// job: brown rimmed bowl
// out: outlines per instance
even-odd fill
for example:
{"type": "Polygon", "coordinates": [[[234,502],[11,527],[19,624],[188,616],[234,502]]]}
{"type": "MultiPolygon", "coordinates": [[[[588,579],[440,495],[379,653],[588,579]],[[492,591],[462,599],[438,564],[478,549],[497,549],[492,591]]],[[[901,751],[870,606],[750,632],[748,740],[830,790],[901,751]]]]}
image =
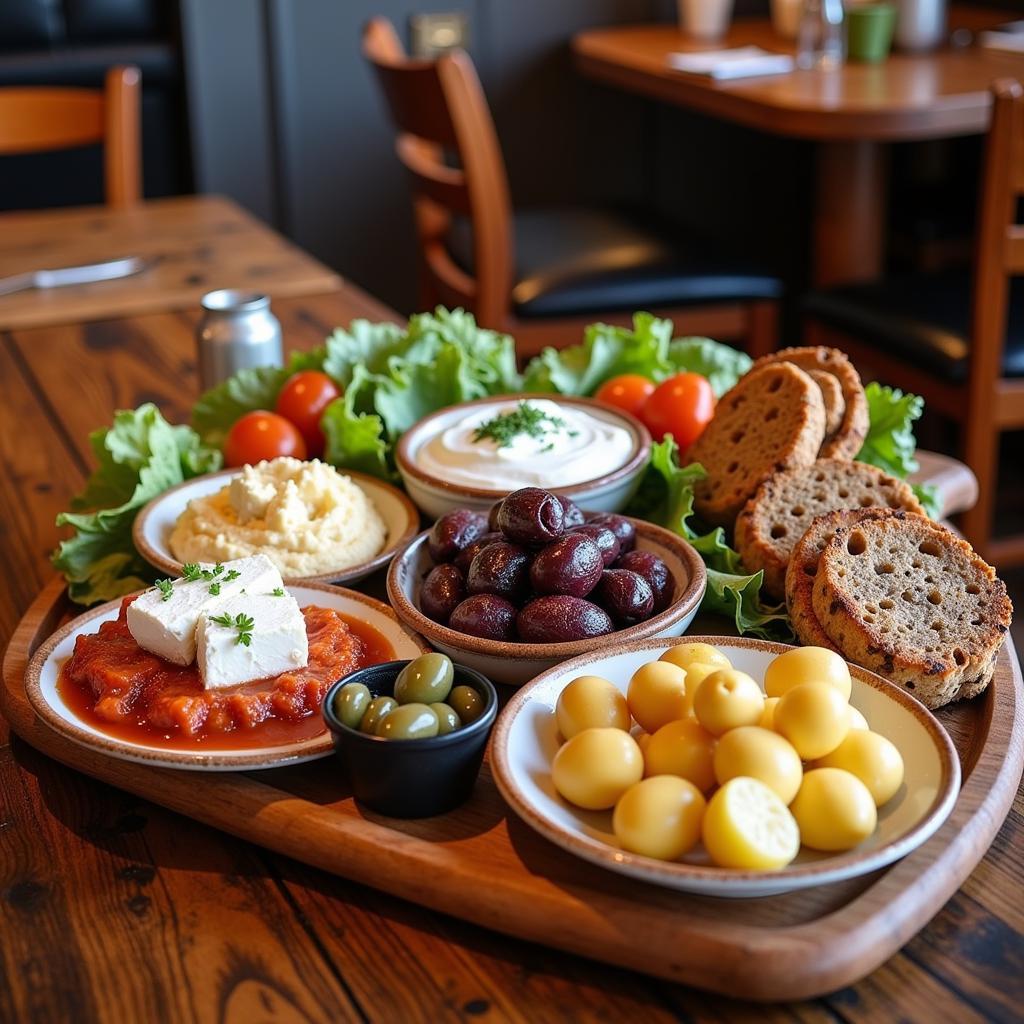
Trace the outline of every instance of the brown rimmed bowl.
{"type": "Polygon", "coordinates": [[[489,759],[497,787],[516,814],[547,839],[576,856],[607,869],[668,888],[717,897],[758,897],[827,884],[873,872],[899,859],[927,840],[951,812],[960,788],[960,761],[951,740],[934,716],[907,692],[877,675],[851,664],[852,690],[850,703],[864,714],[872,730],[884,735],[898,747],[905,764],[905,781],[894,797],[879,809],[875,834],[849,852],[824,854],[803,848],[794,863],[778,871],[742,871],[714,866],[700,845],[681,861],[667,862],[627,852],[618,845],[611,827],[612,811],[592,812],[575,807],[556,793],[551,778],[551,762],[560,744],[555,716],[557,697],[572,680],[582,674],[600,674],[625,692],[632,673],[676,643],[705,642],[720,648],[735,666],[762,684],[765,667],[775,657],[792,647],[753,639],[717,636],[690,636],[681,641],[654,639],[613,645],[549,669],[512,696],[495,726],[489,759]]]}
{"type": "MultiPolygon", "coordinates": [[[[230,468],[193,478],[171,488],[149,502],[137,515],[133,525],[133,541],[140,554],[153,566],[171,576],[181,576],[182,562],[171,553],[169,539],[177,521],[191,500],[215,494],[228,484],[239,472],[239,468],[230,468]]],[[[386,565],[398,550],[415,535],[420,525],[419,511],[408,496],[396,487],[370,475],[348,470],[337,470],[353,481],[372,501],[385,523],[386,533],[384,548],[373,557],[329,572],[306,577],[285,578],[287,584],[301,585],[321,583],[355,583],[386,565]]]]}
{"type": "Polygon", "coordinates": [[[638,624],[600,636],[571,642],[543,644],[497,641],[464,634],[433,621],[419,610],[419,595],[422,582],[434,565],[427,547],[428,532],[422,533],[394,558],[388,570],[387,589],[388,599],[401,620],[412,630],[424,636],[433,647],[460,663],[475,669],[496,682],[517,686],[563,661],[600,650],[610,645],[653,637],[677,637],[685,632],[697,611],[705,593],[707,576],[704,562],[692,546],[670,531],[642,520],[630,519],[636,529],[638,550],[650,551],[663,559],[673,575],[676,586],[672,602],[665,610],[638,624]]]}
{"type": "Polygon", "coordinates": [[[588,398],[548,393],[525,393],[512,395],[492,396],[441,409],[424,417],[402,435],[395,449],[396,463],[406,489],[418,507],[434,519],[457,507],[485,510],[508,493],[508,487],[489,489],[471,487],[452,483],[425,471],[417,464],[416,455],[419,448],[470,410],[486,405],[498,406],[523,400],[544,400],[581,408],[597,418],[628,430],[634,442],[629,458],[622,466],[589,480],[566,486],[554,483],[551,489],[575,502],[579,507],[598,512],[619,512],[626,506],[638,487],[649,460],[652,442],[649,432],[637,418],[628,413],[588,398]]]}

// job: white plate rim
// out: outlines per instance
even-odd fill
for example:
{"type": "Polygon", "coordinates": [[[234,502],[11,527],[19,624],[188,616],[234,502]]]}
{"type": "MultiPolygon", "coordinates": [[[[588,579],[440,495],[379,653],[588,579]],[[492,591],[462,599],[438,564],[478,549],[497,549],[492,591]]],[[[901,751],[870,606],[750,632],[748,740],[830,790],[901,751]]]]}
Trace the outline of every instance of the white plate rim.
{"type": "MultiPolygon", "coordinates": [[[[42,673],[57,647],[69,637],[82,632],[95,620],[106,617],[121,606],[122,597],[95,607],[78,616],[53,633],[34,653],[25,670],[25,691],[36,715],[50,729],[78,745],[123,761],[151,766],[200,771],[248,771],[282,767],[323,758],[333,753],[333,742],[325,724],[325,733],[300,741],[271,748],[259,748],[263,753],[253,753],[245,748],[205,752],[181,750],[163,750],[134,743],[108,735],[98,736],[69,721],[52,707],[42,687],[42,673]]],[[[287,589],[318,590],[362,603],[391,620],[424,654],[431,650],[422,637],[408,629],[389,606],[379,600],[346,588],[321,583],[290,586],[287,589]]]]}
{"type": "Polygon", "coordinates": [[[898,703],[922,725],[936,747],[942,772],[936,796],[927,813],[905,834],[871,851],[852,851],[805,864],[792,865],[776,871],[745,871],[679,862],[667,862],[627,852],[590,837],[567,830],[533,807],[514,783],[509,763],[508,744],[512,723],[537,690],[553,676],[592,666],[596,659],[645,650],[660,651],[680,644],[701,642],[724,648],[737,647],[781,655],[793,646],[754,638],[688,634],[680,638],[651,638],[615,645],[566,661],[543,672],[514,694],[497,719],[490,743],[489,757],[494,781],[504,800],[527,825],[567,852],[599,866],[633,878],[682,891],[704,893],[728,891],[738,897],[775,894],[852,878],[880,869],[900,859],[931,837],[952,811],[960,790],[961,774],[959,757],[949,735],[923,704],[883,677],[850,663],[851,675],[898,703]]]}

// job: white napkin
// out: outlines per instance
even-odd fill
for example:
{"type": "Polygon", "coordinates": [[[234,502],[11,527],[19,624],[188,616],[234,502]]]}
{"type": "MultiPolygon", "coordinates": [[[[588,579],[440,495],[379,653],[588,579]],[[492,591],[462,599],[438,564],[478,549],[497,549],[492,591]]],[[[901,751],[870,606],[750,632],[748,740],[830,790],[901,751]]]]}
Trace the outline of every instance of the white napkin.
{"type": "Polygon", "coordinates": [[[707,76],[717,80],[725,80],[764,75],[784,74],[794,70],[795,62],[792,56],[770,52],[754,45],[722,50],[691,53],[671,53],[668,57],[668,64],[675,69],[687,73],[707,76]]]}

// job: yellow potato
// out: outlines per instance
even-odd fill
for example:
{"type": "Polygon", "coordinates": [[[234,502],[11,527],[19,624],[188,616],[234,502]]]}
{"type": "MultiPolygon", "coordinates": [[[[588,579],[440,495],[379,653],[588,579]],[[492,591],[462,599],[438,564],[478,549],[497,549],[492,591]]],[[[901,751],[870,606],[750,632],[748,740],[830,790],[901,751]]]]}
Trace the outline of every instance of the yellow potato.
{"type": "Polygon", "coordinates": [[[800,647],[788,651],[777,657],[769,664],[764,677],[765,693],[770,697],[781,697],[794,686],[810,682],[824,682],[836,687],[842,694],[845,700],[849,701],[852,685],[849,669],[843,658],[835,652],[819,647],[800,647]]]}
{"type": "Polygon", "coordinates": [[[718,665],[706,663],[694,662],[686,670],[686,699],[688,707],[688,715],[693,716],[693,702],[697,691],[706,677],[722,667],[718,665]]]}
{"type": "Polygon", "coordinates": [[[646,751],[650,741],[651,735],[642,730],[638,726],[634,726],[630,733],[640,748],[642,753],[646,755],[646,751]]]}
{"type": "Polygon", "coordinates": [[[745,726],[731,730],[723,735],[718,742],[714,756],[715,777],[720,785],[734,778],[744,776],[756,779],[766,784],[788,805],[794,798],[800,786],[803,774],[800,758],[790,743],[781,736],[769,730],[754,726],[745,726]]]}
{"type": "Polygon", "coordinates": [[[622,847],[631,852],[663,860],[676,860],[695,846],[700,837],[706,802],[699,790],[692,783],[674,776],[664,775],[646,779],[631,786],[616,804],[613,816],[613,830],[622,847]]]}
{"type": "Polygon", "coordinates": [[[770,729],[774,729],[774,710],[778,703],[780,698],[776,697],[769,697],[765,699],[764,706],[760,719],[756,724],[761,728],[770,729]]]}
{"type": "Polygon", "coordinates": [[[847,735],[850,727],[850,719],[848,705],[839,690],[833,685],[819,682],[801,684],[790,689],[780,699],[774,713],[774,730],[789,741],[803,760],[816,760],[835,750],[847,735]]]}
{"type": "Polygon", "coordinates": [[[687,717],[689,712],[687,703],[685,670],[669,662],[655,661],[642,666],[632,675],[627,692],[628,708],[633,717],[645,731],[652,734],[667,722],[687,717]]]}
{"type": "Polygon", "coordinates": [[[715,784],[714,761],[715,739],[692,718],[667,723],[649,738],[644,753],[645,768],[644,772],[646,776],[672,775],[687,779],[703,792],[709,791],[715,784]]]}
{"type": "Polygon", "coordinates": [[[869,730],[869,724],[863,714],[850,704],[849,708],[850,730],[869,730]]]}
{"type": "Polygon", "coordinates": [[[713,665],[719,668],[731,668],[731,664],[726,656],[717,648],[708,644],[697,642],[683,643],[668,648],[661,656],[660,660],[669,662],[687,670],[694,664],[706,664],[713,665]]]}
{"type": "Polygon", "coordinates": [[[713,735],[719,736],[731,729],[745,725],[753,725],[758,722],[764,709],[764,695],[755,681],[747,674],[734,669],[721,669],[706,677],[697,690],[693,702],[693,710],[699,722],[713,735]]]}
{"type": "Polygon", "coordinates": [[[729,781],[712,795],[704,816],[702,831],[703,842],[713,862],[722,867],[752,870],[770,870],[784,867],[794,859],[800,848],[800,831],[792,814],[776,793],[762,782],[752,778],[738,777],[729,781]]]}
{"type": "Polygon", "coordinates": [[[814,767],[830,767],[847,771],[864,783],[877,806],[881,806],[894,796],[902,783],[904,775],[904,762],[899,751],[890,740],[874,732],[852,728],[841,744],[832,752],[814,763],[814,767]]]}
{"type": "Polygon", "coordinates": [[[593,675],[583,675],[572,680],[560,693],[556,705],[556,716],[559,731],[564,739],[569,739],[588,728],[607,727],[630,730],[630,714],[625,697],[617,687],[607,679],[593,675]]]}
{"type": "Polygon", "coordinates": [[[813,849],[830,852],[850,850],[873,833],[877,823],[876,806],[871,794],[863,782],[849,772],[837,768],[825,767],[808,771],[790,808],[798,824],[803,843],[813,849]]]}
{"type": "Polygon", "coordinates": [[[644,762],[639,746],[630,734],[620,729],[606,727],[585,730],[566,742],[557,752],[552,762],[552,779],[558,793],[573,804],[589,810],[601,810],[611,808],[628,788],[642,778],[644,762]]]}

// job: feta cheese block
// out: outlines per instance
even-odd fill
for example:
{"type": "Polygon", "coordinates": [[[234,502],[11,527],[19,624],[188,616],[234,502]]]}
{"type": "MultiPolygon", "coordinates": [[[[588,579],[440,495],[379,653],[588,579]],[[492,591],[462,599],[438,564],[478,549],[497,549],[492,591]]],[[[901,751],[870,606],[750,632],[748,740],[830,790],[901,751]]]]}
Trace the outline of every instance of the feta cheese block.
{"type": "Polygon", "coordinates": [[[204,610],[200,616],[196,632],[197,660],[201,678],[207,690],[227,688],[304,667],[308,664],[308,643],[304,617],[295,599],[287,593],[281,596],[247,593],[224,599],[204,610]]]}
{"type": "MultiPolygon", "coordinates": [[[[139,646],[176,664],[189,665],[196,657],[196,628],[201,612],[213,603],[241,593],[269,593],[283,585],[280,573],[267,556],[259,555],[225,562],[222,571],[209,579],[174,580],[169,587],[156,587],[145,592],[129,605],[127,612],[128,629],[139,646]]],[[[212,572],[217,566],[203,563],[199,568],[212,572]]]]}

